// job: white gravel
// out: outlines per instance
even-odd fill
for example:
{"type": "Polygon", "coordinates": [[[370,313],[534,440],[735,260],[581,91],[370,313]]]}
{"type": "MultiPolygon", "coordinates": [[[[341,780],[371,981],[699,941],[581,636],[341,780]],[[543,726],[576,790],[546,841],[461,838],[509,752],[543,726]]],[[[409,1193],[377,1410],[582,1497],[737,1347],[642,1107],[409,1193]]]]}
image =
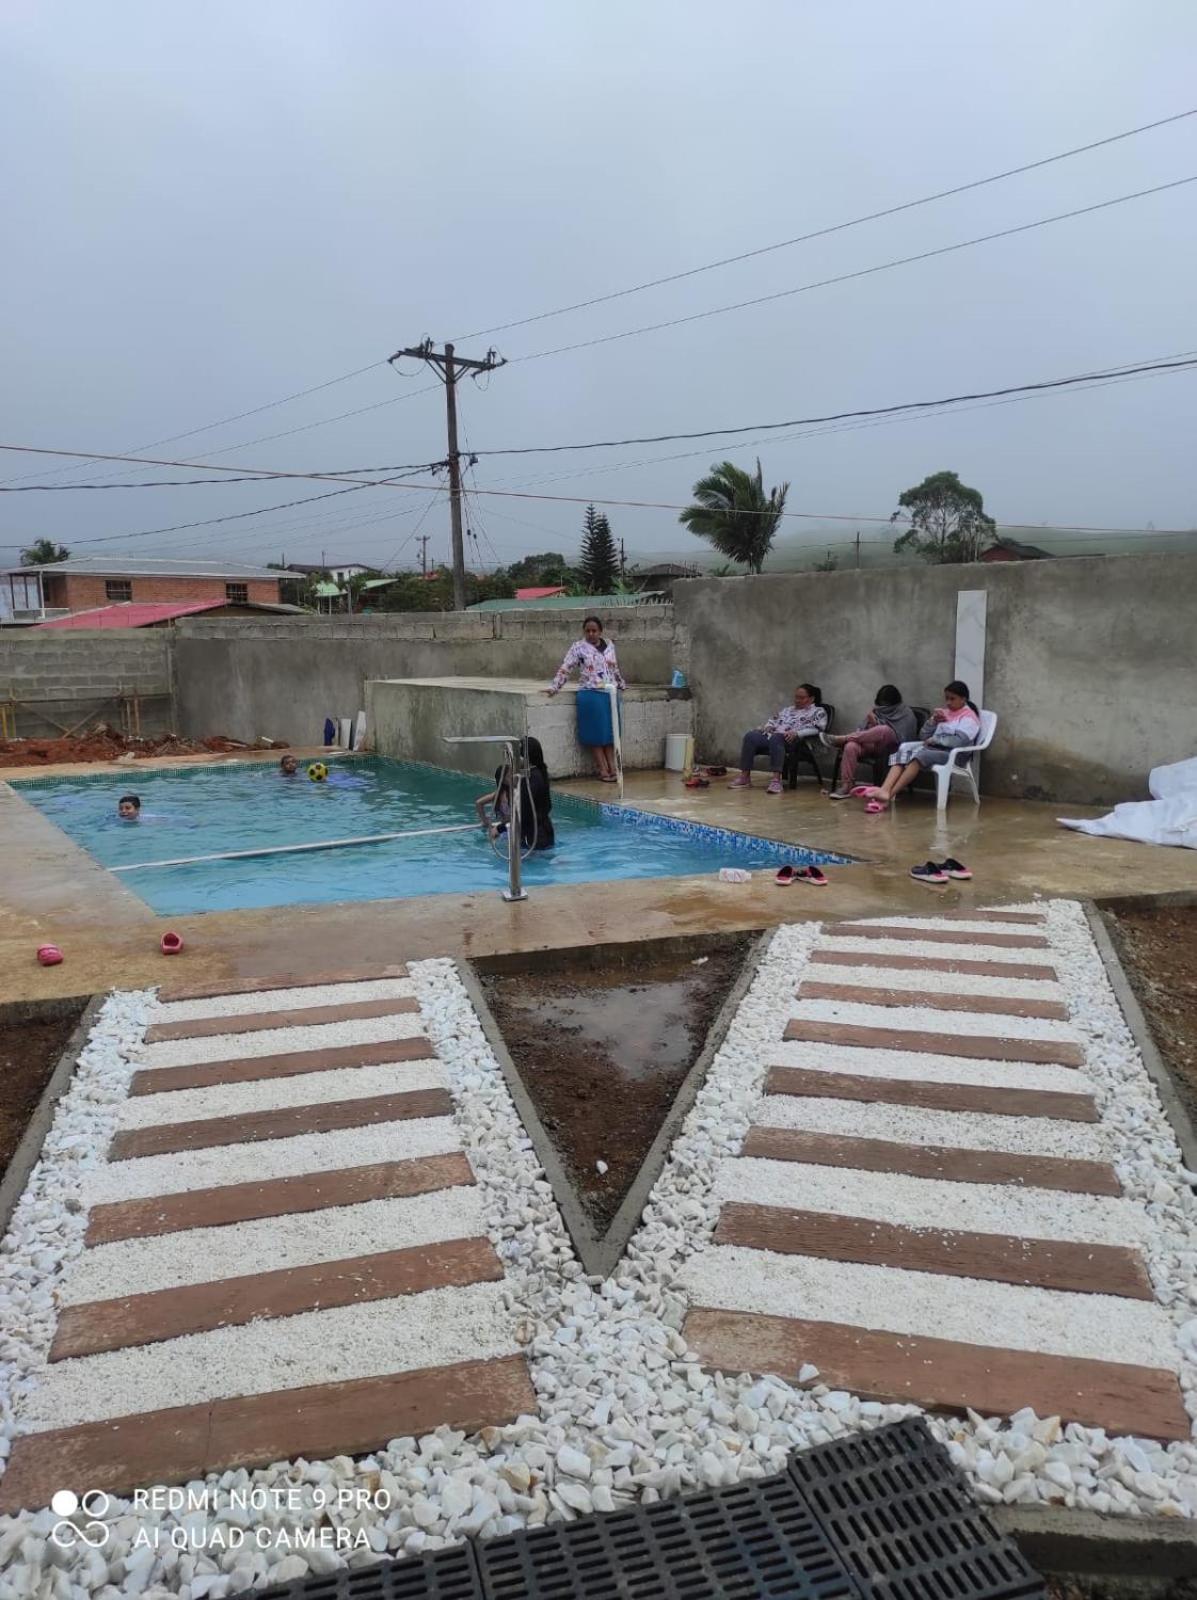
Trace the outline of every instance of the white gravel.
{"type": "Polygon", "coordinates": [[[1043,979],[1006,978],[962,973],[938,973],[931,970],[820,963],[811,965],[805,976],[808,981],[860,987],[909,991],[916,995],[930,993],[1016,999],[1066,1000],[1065,991],[1059,983],[1043,979]]]}
{"type": "Polygon", "coordinates": [[[64,1305],[89,1302],[425,1245],[444,1240],[477,1237],[486,1233],[477,1186],[457,1186],[414,1196],[366,1202],[283,1216],[119,1241],[90,1248],[69,1265],[59,1293],[64,1305]]]}
{"type": "Polygon", "coordinates": [[[143,1047],[141,1065],[145,1068],[180,1066],[220,1060],[247,1059],[299,1051],[320,1050],[415,1037],[422,1034],[423,1026],[418,1014],[411,1013],[359,1019],[337,1023],[291,1026],[244,1034],[228,1033],[199,1038],[165,1041],[143,1047]]]}
{"type": "Polygon", "coordinates": [[[1074,1123],[1054,1119],[947,1112],[900,1106],[771,1094],[760,1101],[755,1120],[759,1125],[911,1144],[1094,1160],[1110,1160],[1110,1138],[1101,1125],[1074,1123]]]}
{"type": "Polygon", "coordinates": [[[141,1347],[128,1348],[57,1362],[48,1367],[22,1407],[22,1419],[33,1431],[217,1399],[354,1379],[515,1353],[516,1346],[500,1283],[480,1283],[212,1330],[141,1347]]]}
{"type": "Polygon", "coordinates": [[[107,1165],[86,1174],[82,1199],[86,1206],[182,1193],[189,1190],[271,1180],[305,1174],[439,1155],[462,1149],[460,1138],[452,1119],[448,1116],[397,1121],[261,1142],[244,1143],[131,1159],[107,1165]]]}
{"type": "Polygon", "coordinates": [[[288,988],[267,989],[249,993],[174,1002],[157,1002],[150,1007],[149,1024],[190,1021],[221,1017],[236,1017],[280,1010],[298,1011],[332,1005],[341,1005],[372,1000],[410,998],[415,994],[412,980],[395,978],[288,988]]]}
{"type": "MultiPolygon", "coordinates": [[[[1050,968],[1055,965],[1052,949],[1039,947],[1023,948],[971,943],[955,945],[945,942],[921,940],[916,937],[881,938],[856,935],[839,935],[833,926],[827,929],[829,937],[826,949],[840,957],[849,953],[883,956],[926,956],[946,967],[955,958],[1006,964],[1029,964],[1050,968]]],[[[937,975],[932,968],[922,969],[924,979],[933,979],[937,975]]],[[[1010,933],[1018,930],[1013,927],[1005,927],[1002,932],[1010,933]]],[[[1039,930],[1029,929],[1032,934],[1039,930]]]]}
{"type": "Polygon", "coordinates": [[[980,1345],[1177,1369],[1178,1354],[1169,1317],[1153,1303],[1099,1295],[1088,1295],[885,1267],[780,1254],[719,1245],[698,1256],[685,1270],[685,1285],[693,1304],[815,1320],[980,1345]]]}
{"type": "Polygon", "coordinates": [[[791,1014],[800,1020],[832,1022],[900,1031],[914,1031],[960,1036],[1055,1042],[1076,1042],[1076,1031],[1070,1024],[1063,1021],[971,1012],[967,1010],[943,1010],[915,1005],[903,1006],[882,1006],[852,1001],[801,999],[796,1001],[791,1014]]]}
{"type": "Polygon", "coordinates": [[[741,1158],[724,1163],[715,1188],[722,1200],[839,1214],[919,1229],[955,1229],[986,1234],[1134,1246],[1149,1236],[1154,1225],[1139,1202],[1109,1197],[916,1177],[900,1174],[758,1158],[741,1158]]]}
{"type": "Polygon", "coordinates": [[[1046,1064],[977,1060],[964,1057],[846,1045],[825,1045],[801,1041],[783,1041],[769,1045],[768,1060],[773,1064],[872,1077],[915,1079],[932,1082],[1084,1093],[1092,1087],[1083,1070],[1046,1064]]]}

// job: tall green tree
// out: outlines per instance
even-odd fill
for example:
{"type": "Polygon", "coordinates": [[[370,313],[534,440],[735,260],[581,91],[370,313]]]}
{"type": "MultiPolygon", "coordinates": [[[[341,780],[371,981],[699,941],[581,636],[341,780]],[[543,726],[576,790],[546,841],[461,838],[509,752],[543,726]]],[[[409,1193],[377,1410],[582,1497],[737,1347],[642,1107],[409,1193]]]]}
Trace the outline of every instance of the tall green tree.
{"type": "Polygon", "coordinates": [[[710,473],[695,484],[692,492],[695,502],[680,513],[679,520],[692,533],[709,541],[721,554],[747,567],[751,573],[760,573],[781,521],[789,485],[785,483],[765,492],[760,459],[752,475],[728,460],[713,466],[710,473]]]}
{"type": "Polygon", "coordinates": [[[20,551],[23,565],[36,565],[56,563],[68,560],[70,556],[69,547],[58,544],[47,537],[38,538],[31,546],[20,551]]]}
{"type": "Polygon", "coordinates": [[[895,552],[913,551],[931,563],[940,564],[976,561],[996,536],[996,522],[984,512],[982,492],[962,483],[955,472],[941,470],[900,494],[899,509],[891,518],[891,523],[906,515],[911,525],[894,541],[895,552]]]}
{"type": "Polygon", "coordinates": [[[563,553],[550,551],[523,556],[506,570],[515,587],[553,586],[565,583],[568,569],[563,553]]]}
{"type": "Polygon", "coordinates": [[[585,511],[583,536],[578,570],[587,593],[594,595],[610,594],[619,577],[620,568],[618,551],[606,516],[590,504],[585,511]]]}

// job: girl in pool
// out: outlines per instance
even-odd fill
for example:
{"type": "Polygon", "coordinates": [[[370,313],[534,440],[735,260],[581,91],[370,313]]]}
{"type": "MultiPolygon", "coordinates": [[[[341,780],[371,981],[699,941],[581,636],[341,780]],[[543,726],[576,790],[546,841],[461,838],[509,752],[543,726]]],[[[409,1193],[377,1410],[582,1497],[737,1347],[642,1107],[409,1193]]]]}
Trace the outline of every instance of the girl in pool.
{"type": "MultiPolygon", "coordinates": [[[[525,849],[548,850],[555,846],[555,837],[551,815],[551,786],[540,741],[531,735],[522,742],[522,754],[525,772],[521,785],[521,843],[525,849]]],[[[478,817],[492,839],[505,832],[510,819],[511,772],[505,763],[495,771],[495,790],[475,800],[478,817]]]]}

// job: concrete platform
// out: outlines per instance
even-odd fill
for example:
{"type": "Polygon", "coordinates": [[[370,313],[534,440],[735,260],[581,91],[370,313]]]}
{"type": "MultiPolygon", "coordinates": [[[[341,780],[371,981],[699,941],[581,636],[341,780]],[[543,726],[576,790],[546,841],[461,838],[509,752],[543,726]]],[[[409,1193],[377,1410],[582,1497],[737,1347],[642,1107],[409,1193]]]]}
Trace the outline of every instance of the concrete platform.
{"type": "MultiPolygon", "coordinates": [[[[831,887],[778,889],[767,872],[744,884],[724,883],[712,875],[570,885],[536,892],[524,904],[508,905],[492,892],[324,905],[313,911],[272,908],[181,917],[169,922],[186,940],[185,954],[166,963],[157,946],[166,923],[9,787],[0,782],[0,838],[4,839],[5,867],[0,883],[0,994],[7,999],[38,999],[158,983],[275,977],[434,955],[460,956],[774,926],[785,921],[925,912],[930,902],[951,909],[1044,896],[1093,896],[1197,890],[1197,853],[1084,836],[1058,827],[1059,814],[1099,814],[1092,809],[985,798],[979,808],[957,798],[940,817],[930,796],[915,794],[884,816],[867,817],[856,803],[829,803],[812,782],[779,796],[766,796],[762,781],[749,791],[686,790],[677,773],[630,773],[625,798],[631,806],[854,856],[859,864],[829,870],[831,887]],[[934,891],[909,879],[909,867],[931,855],[953,854],[974,869],[975,880],[934,891]],[[58,942],[67,957],[61,966],[42,969],[34,960],[37,945],[58,942]]],[[[610,787],[591,782],[563,785],[562,790],[611,801],[610,787]]]]}
{"type": "MultiPolygon", "coordinates": [[[[366,684],[367,713],[374,746],[378,754],[491,776],[499,759],[498,746],[447,745],[446,735],[510,734],[535,737],[541,742],[551,778],[589,776],[594,770],[591,756],[576,740],[576,686],[568,683],[557,696],[550,696],[544,680],[473,677],[373,680],[366,684]]],[[[632,685],[623,693],[623,762],[627,771],[662,767],[666,735],[691,732],[691,702],[671,697],[665,687],[632,685]]]]}

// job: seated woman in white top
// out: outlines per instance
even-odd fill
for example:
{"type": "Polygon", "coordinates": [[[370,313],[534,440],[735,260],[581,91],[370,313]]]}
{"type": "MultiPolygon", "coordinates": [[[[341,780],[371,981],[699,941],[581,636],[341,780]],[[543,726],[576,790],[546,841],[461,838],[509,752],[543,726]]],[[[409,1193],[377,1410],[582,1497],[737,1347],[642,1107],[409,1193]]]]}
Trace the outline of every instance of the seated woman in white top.
{"type": "Polygon", "coordinates": [[[729,784],[730,788],[750,788],[752,766],[758,755],[768,754],[773,775],[766,791],[770,795],[782,793],[781,776],[786,749],[795,739],[822,733],[827,727],[827,713],[822,703],[821,691],[815,684],[803,683],[795,687],[792,705],[780,709],[761,726],[745,733],[742,743],[739,775],[729,784]]]}
{"type": "Polygon", "coordinates": [[[947,761],[952,749],[975,745],[980,731],[980,720],[977,708],[971,701],[967,684],[956,679],[944,689],[944,705],[935,709],[920,730],[919,739],[901,746],[882,785],[865,790],[866,811],[875,813],[885,810],[896,795],[915,781],[919,774],[947,761]]]}

